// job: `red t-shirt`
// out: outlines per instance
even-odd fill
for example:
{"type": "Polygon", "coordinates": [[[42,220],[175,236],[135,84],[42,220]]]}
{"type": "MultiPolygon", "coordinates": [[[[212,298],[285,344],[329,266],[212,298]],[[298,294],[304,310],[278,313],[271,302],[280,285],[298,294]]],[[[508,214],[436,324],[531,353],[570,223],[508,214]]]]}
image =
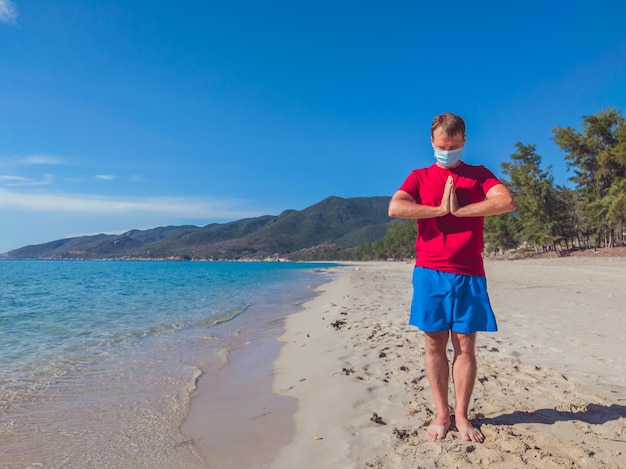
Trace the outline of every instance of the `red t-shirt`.
{"type": "MultiPolygon", "coordinates": [[[[481,276],[485,275],[482,257],[484,217],[458,217],[448,214],[442,217],[417,220],[418,232],[415,245],[416,253],[416,266],[464,275],[481,276]]],[[[429,167],[415,170],[410,174],[399,189],[412,196],[417,204],[439,207],[448,175],[452,175],[458,201],[463,206],[485,200],[486,194],[489,190],[500,182],[491,171],[483,166],[472,166],[462,162],[453,169],[442,168],[435,164],[429,167]]]]}

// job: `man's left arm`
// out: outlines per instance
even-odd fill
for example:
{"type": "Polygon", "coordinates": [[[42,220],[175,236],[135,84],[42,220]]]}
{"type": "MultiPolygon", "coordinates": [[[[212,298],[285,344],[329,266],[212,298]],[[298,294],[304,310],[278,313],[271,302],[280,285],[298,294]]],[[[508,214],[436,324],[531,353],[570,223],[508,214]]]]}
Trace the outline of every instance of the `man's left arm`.
{"type": "Polygon", "coordinates": [[[515,204],[512,195],[505,185],[501,184],[497,184],[487,191],[485,200],[460,207],[458,201],[455,190],[450,191],[450,213],[457,217],[481,217],[501,214],[513,211],[515,210],[515,204]]]}

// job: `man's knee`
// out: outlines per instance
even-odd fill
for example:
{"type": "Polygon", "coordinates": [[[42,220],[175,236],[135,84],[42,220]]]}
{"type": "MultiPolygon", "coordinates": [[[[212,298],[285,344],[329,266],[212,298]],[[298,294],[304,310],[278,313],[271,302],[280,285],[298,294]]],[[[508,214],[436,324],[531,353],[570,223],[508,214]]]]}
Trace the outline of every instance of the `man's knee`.
{"type": "Polygon", "coordinates": [[[475,353],[476,333],[469,334],[465,334],[452,332],[451,336],[451,340],[453,345],[454,351],[456,356],[464,354],[472,356],[476,354],[475,353]]]}
{"type": "Polygon", "coordinates": [[[426,341],[425,352],[428,354],[437,354],[446,353],[449,335],[449,331],[440,331],[442,332],[425,333],[426,341]]]}

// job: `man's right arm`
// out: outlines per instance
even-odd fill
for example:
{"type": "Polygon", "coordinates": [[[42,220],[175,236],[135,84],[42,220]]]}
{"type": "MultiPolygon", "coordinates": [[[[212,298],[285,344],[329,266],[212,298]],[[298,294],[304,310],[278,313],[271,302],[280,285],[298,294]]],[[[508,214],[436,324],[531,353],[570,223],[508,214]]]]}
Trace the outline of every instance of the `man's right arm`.
{"type": "Polygon", "coordinates": [[[393,218],[410,219],[423,219],[440,217],[450,213],[450,199],[449,195],[453,186],[452,177],[449,177],[446,183],[440,206],[430,206],[418,204],[414,201],[413,197],[408,193],[402,190],[398,190],[393,196],[390,202],[388,210],[388,215],[393,218]]]}

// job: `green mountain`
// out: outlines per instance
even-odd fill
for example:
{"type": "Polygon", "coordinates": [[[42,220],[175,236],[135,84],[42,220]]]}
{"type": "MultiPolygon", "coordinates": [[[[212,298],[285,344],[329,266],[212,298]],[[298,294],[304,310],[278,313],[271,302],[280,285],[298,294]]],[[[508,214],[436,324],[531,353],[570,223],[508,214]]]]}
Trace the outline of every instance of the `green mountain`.
{"type": "Polygon", "coordinates": [[[145,230],[132,230],[120,235],[100,235],[69,238],[21,248],[6,253],[1,257],[18,259],[212,259],[216,260],[282,258],[297,260],[311,259],[318,251],[338,251],[378,240],[384,236],[391,221],[386,214],[390,197],[341,198],[332,196],[302,211],[288,210],[277,216],[266,216],[251,218],[223,224],[211,224],[201,227],[191,225],[162,227],[145,230]]]}

